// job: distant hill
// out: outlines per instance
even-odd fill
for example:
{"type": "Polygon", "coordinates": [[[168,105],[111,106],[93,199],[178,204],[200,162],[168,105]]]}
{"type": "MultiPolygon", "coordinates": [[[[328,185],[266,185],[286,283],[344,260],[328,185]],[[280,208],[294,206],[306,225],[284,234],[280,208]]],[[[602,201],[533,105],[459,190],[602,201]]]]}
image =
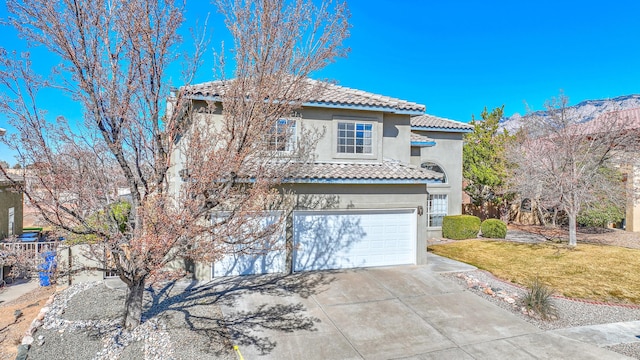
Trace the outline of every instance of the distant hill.
{"type": "MultiPolygon", "coordinates": [[[[617,97],[612,99],[592,100],[585,100],[569,108],[575,109],[575,114],[584,119],[580,122],[586,122],[592,120],[601,114],[616,110],[624,110],[634,108],[640,108],[640,94],[635,94],[617,97]]],[[[526,117],[517,113],[509,117],[505,118],[500,121],[500,126],[510,131],[514,130],[520,127],[521,120],[526,117]]],[[[545,116],[546,111],[538,111],[533,114],[545,116]]]]}

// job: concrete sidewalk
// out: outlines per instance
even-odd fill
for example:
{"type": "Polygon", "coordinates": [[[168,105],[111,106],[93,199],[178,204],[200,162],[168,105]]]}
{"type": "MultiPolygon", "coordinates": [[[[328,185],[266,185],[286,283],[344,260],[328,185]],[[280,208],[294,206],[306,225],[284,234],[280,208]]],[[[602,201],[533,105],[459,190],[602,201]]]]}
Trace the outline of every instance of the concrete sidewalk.
{"type": "Polygon", "coordinates": [[[601,347],[630,343],[636,343],[640,342],[640,321],[634,321],[630,322],[623,322],[595,325],[583,326],[554,330],[548,332],[601,347]]]}
{"type": "Polygon", "coordinates": [[[28,281],[19,279],[14,281],[15,283],[8,285],[0,290],[0,304],[2,304],[14,300],[27,293],[39,287],[39,281],[36,279],[32,279],[28,281]]]}
{"type": "Polygon", "coordinates": [[[426,268],[430,271],[436,273],[459,272],[468,271],[472,271],[477,269],[477,267],[464,263],[444,257],[428,252],[427,255],[427,263],[426,268]]]}
{"type": "Polygon", "coordinates": [[[429,266],[405,266],[364,269],[334,272],[299,274],[291,278],[292,284],[282,281],[267,291],[260,291],[261,287],[246,286],[246,278],[242,278],[243,286],[235,287],[228,277],[216,285],[220,291],[229,291],[228,301],[221,306],[227,326],[244,357],[248,359],[514,359],[629,359],[623,355],[603,349],[592,343],[593,337],[588,338],[558,331],[544,332],[513,314],[476,295],[462,289],[451,281],[437,274],[441,272],[469,270],[473,267],[429,254],[429,266]]]}

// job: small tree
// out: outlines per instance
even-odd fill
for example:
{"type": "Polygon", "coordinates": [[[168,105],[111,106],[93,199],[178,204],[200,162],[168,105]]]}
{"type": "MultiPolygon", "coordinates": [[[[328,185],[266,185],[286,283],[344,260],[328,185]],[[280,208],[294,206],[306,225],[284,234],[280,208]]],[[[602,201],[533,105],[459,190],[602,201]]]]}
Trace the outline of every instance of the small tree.
{"type": "Polygon", "coordinates": [[[547,208],[557,207],[566,213],[569,220],[569,246],[576,246],[576,218],[586,204],[604,200],[623,204],[627,194],[616,169],[622,159],[625,151],[633,150],[637,143],[637,124],[628,123],[627,119],[615,112],[607,113],[588,123],[581,123],[583,116],[568,105],[568,98],[562,94],[546,103],[546,112],[530,114],[509,154],[510,159],[516,166],[511,168],[511,189],[519,193],[522,197],[535,199],[547,208]]]}
{"type": "MultiPolygon", "coordinates": [[[[222,129],[204,125],[203,116],[220,110],[215,102],[195,106],[193,94],[203,89],[188,86],[203,50],[199,45],[184,68],[184,85],[176,92],[166,113],[169,86],[167,70],[179,54],[180,37],[177,32],[183,21],[184,9],[171,1],[134,0],[88,1],[9,0],[10,23],[32,43],[41,45],[62,61],[51,78],[33,72],[28,54],[19,57],[0,48],[0,109],[19,132],[3,140],[18,153],[20,162],[29,165],[29,186],[22,187],[26,196],[48,222],[89,242],[96,260],[103,261],[105,249],[120,278],[127,284],[124,325],[129,330],[141,322],[144,287],[151,280],[166,278],[165,265],[181,256],[204,261],[215,260],[238,243],[251,245],[269,236],[269,230],[255,231],[251,214],[274,207],[280,194],[272,189],[295,167],[298,150],[284,158],[273,158],[264,137],[278,120],[289,115],[312,95],[305,78],[347,52],[341,44],[348,35],[348,10],[343,3],[330,8],[328,1],[316,6],[312,1],[246,0],[217,1],[234,38],[234,80],[225,83],[222,129]],[[38,103],[38,90],[49,87],[66,92],[83,106],[84,120],[73,124],[61,117],[52,123],[38,103]],[[170,176],[177,144],[188,144],[184,153],[186,185],[176,192],[169,187],[175,179],[170,176]],[[113,211],[124,188],[131,206],[127,211],[113,211]],[[204,217],[212,212],[225,212],[222,221],[206,221],[204,217]]],[[[223,60],[219,65],[223,75],[223,60]]]]}
{"type": "Polygon", "coordinates": [[[494,109],[489,113],[486,107],[481,114],[481,120],[472,119],[470,124],[474,127],[473,132],[465,135],[463,153],[463,176],[467,183],[464,190],[470,197],[473,204],[483,209],[486,203],[498,204],[503,201],[504,191],[503,187],[507,174],[507,160],[505,150],[508,143],[512,138],[505,129],[499,130],[499,122],[504,112],[504,106],[494,109]]]}

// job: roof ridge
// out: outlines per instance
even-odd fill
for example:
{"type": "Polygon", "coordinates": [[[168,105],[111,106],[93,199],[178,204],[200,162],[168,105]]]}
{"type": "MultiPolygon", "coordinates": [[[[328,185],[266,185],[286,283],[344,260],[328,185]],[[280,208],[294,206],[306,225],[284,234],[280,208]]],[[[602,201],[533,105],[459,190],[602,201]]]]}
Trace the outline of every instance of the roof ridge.
{"type": "MultiPolygon", "coordinates": [[[[307,100],[307,104],[315,104],[350,105],[361,106],[367,109],[385,109],[394,110],[410,114],[421,113],[425,111],[425,106],[416,102],[353,88],[324,80],[318,80],[307,77],[305,79],[307,86],[315,86],[319,85],[320,89],[316,92],[307,100]]],[[[216,80],[185,86],[192,90],[194,96],[202,95],[206,96],[219,95],[223,90],[224,82],[233,81],[233,79],[226,80],[216,80]]]]}

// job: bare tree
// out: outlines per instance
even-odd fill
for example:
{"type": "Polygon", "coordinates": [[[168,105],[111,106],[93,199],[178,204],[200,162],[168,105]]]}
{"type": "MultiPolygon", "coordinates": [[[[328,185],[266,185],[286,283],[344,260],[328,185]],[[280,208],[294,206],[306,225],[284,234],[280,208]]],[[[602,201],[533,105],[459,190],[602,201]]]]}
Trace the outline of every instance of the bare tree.
{"type": "Polygon", "coordinates": [[[616,202],[623,202],[627,194],[618,170],[625,152],[635,147],[638,139],[635,125],[629,123],[625,117],[616,112],[607,113],[590,122],[582,123],[583,117],[575,109],[568,106],[568,98],[562,94],[546,103],[546,111],[533,113],[527,117],[527,121],[522,127],[517,140],[509,153],[510,160],[517,166],[512,168],[510,182],[511,189],[525,198],[533,199],[545,208],[556,208],[567,213],[569,221],[569,246],[576,246],[576,217],[586,204],[605,199],[616,202]]]}
{"type": "MultiPolygon", "coordinates": [[[[20,57],[2,50],[0,108],[19,132],[4,141],[18,152],[20,163],[35,164],[30,170],[31,186],[24,188],[26,196],[50,224],[77,235],[77,239],[94,246],[97,259],[106,250],[112,265],[128,287],[124,325],[128,330],[141,323],[143,290],[148,282],[177,275],[167,271],[167,264],[182,256],[201,261],[212,261],[228,250],[250,251],[273,231],[271,227],[257,228],[254,213],[271,209],[282,203],[282,194],[274,187],[301,165],[310,152],[302,140],[287,152],[273,151],[286,132],[277,129],[278,120],[295,116],[294,110],[311,96],[313,89],[306,77],[347,52],[341,45],[348,32],[348,13],[345,5],[315,7],[311,1],[217,1],[218,9],[224,14],[235,41],[233,50],[235,69],[232,80],[218,82],[223,90],[208,98],[213,87],[188,85],[203,49],[197,47],[193,59],[186,67],[185,86],[180,87],[168,101],[167,67],[176,59],[180,39],[177,32],[183,21],[183,9],[170,1],[133,0],[123,1],[78,1],[9,0],[8,5],[12,23],[27,40],[44,46],[63,61],[50,79],[32,72],[28,54],[20,57]],[[83,106],[85,120],[76,124],[59,117],[54,124],[38,105],[38,90],[49,86],[66,92],[83,106]],[[177,158],[183,163],[183,186],[172,187],[176,181],[172,171],[177,158]],[[127,189],[129,206],[123,206],[117,192],[127,189]],[[222,126],[213,125],[208,118],[223,115],[222,126]],[[212,212],[219,215],[216,221],[205,221],[212,212]],[[206,102],[194,101],[204,97],[206,102]]],[[[220,69],[226,64],[221,56],[220,69]]]]}

